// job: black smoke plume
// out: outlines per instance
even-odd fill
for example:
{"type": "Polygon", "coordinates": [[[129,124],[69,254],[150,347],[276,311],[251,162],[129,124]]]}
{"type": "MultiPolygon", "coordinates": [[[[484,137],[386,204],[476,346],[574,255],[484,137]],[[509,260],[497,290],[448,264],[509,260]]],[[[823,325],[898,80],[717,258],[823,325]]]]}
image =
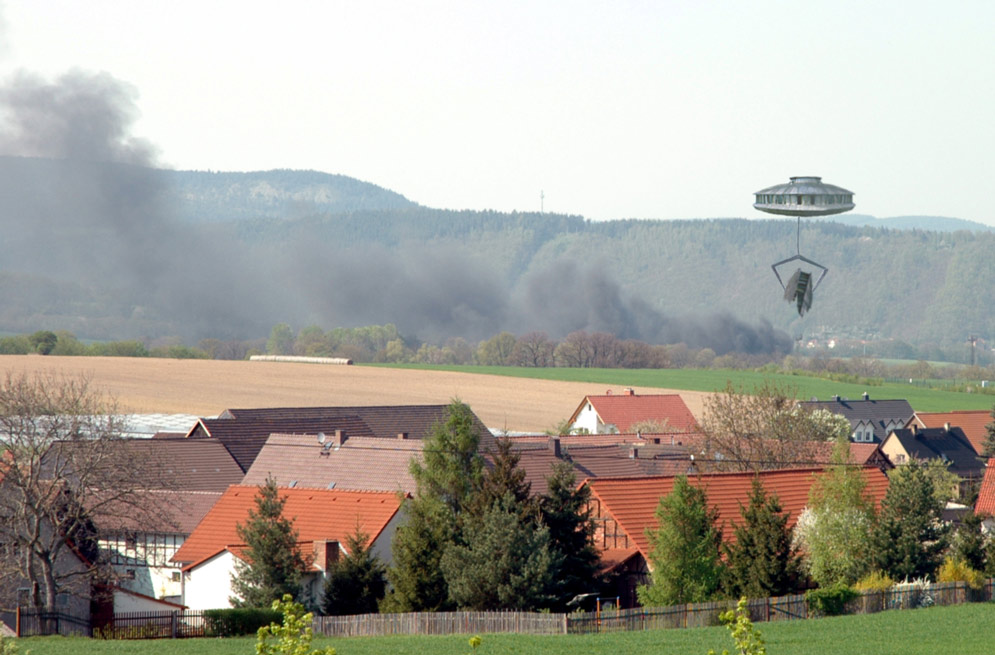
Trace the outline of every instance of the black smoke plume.
{"type": "Polygon", "coordinates": [[[620,338],[712,348],[719,354],[734,351],[752,353],[790,350],[790,339],[767,324],[750,326],[726,314],[694,319],[670,317],[639,298],[627,297],[603,265],[581,265],[566,258],[528,275],[506,279],[484,253],[420,240],[386,244],[329,238],[326,233],[297,226],[293,236],[274,244],[245,239],[239,224],[196,224],[179,220],[167,199],[166,177],[156,172],[156,147],[130,134],[137,114],[135,89],[108,75],[74,71],[51,81],[20,73],[0,88],[0,211],[0,319],[9,330],[17,308],[3,299],[4,284],[30,285],[51,300],[43,316],[21,316],[27,329],[69,329],[84,337],[113,339],[178,335],[190,342],[206,337],[226,339],[264,337],[275,323],[348,327],[393,322],[408,336],[438,342],[457,335],[473,341],[507,330],[520,334],[541,330],[558,339],[576,330],[611,333],[620,338]],[[80,302],[104,307],[105,316],[97,316],[80,302]]]}

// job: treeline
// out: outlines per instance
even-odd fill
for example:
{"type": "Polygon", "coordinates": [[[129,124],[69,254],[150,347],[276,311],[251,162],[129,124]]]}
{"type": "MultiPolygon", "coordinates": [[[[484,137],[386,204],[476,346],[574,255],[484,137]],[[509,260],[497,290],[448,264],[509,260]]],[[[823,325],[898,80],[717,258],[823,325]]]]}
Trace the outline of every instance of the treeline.
{"type": "MultiPolygon", "coordinates": [[[[978,354],[984,365],[934,365],[921,358],[904,363],[887,363],[875,357],[862,356],[856,346],[839,345],[832,351],[818,348],[805,353],[763,355],[736,353],[718,355],[709,348],[694,349],[685,344],[651,345],[637,340],[616,338],[609,333],[576,331],[557,341],[543,332],[531,332],[518,336],[505,331],[473,344],[457,336],[437,345],[406,337],[392,324],[326,330],[314,325],[294,331],[286,322],[274,326],[268,339],[242,340],[202,339],[196,347],[183,344],[178,338],[83,343],[68,331],[39,331],[29,335],[0,337],[0,355],[35,353],[66,356],[106,356],[238,360],[261,354],[348,358],[357,363],[378,363],[538,367],[659,369],[694,368],[734,369],[805,375],[851,383],[878,386],[888,379],[964,381],[995,380],[995,366],[988,352],[978,354]],[[832,353],[849,354],[841,357],[832,353]]],[[[990,390],[973,388],[976,393],[990,390]]]]}

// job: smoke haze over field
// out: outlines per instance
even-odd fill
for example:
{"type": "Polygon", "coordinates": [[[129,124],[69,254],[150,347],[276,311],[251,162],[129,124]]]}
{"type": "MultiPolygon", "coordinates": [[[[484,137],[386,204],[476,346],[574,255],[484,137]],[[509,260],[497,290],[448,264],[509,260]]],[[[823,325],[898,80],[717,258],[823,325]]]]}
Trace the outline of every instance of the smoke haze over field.
{"type": "MultiPolygon", "coordinates": [[[[754,327],[727,315],[698,319],[666,317],[643,299],[627,297],[603,265],[560,259],[509,283],[493,263],[460,246],[411,241],[394,245],[329,243],[327,238],[305,233],[282,244],[251,244],[238,238],[234,227],[180,222],[166,202],[163,176],[155,174],[156,147],[130,134],[137,115],[135,89],[108,75],[73,71],[51,81],[21,73],[0,88],[0,155],[39,159],[0,162],[9,170],[0,177],[0,227],[5,235],[0,273],[18,273],[66,281],[91,292],[118,315],[128,334],[96,335],[108,338],[178,335],[191,342],[201,338],[251,338],[265,336],[276,322],[330,327],[395,323],[403,334],[438,342],[457,335],[475,341],[508,329],[518,334],[541,329],[556,339],[580,329],[657,343],[683,342],[693,347],[710,347],[720,354],[733,350],[752,353],[791,349],[789,338],[766,323],[754,327]]],[[[39,319],[35,329],[61,329],[75,309],[60,308],[39,319]],[[57,314],[64,324],[51,325],[57,314]]]]}

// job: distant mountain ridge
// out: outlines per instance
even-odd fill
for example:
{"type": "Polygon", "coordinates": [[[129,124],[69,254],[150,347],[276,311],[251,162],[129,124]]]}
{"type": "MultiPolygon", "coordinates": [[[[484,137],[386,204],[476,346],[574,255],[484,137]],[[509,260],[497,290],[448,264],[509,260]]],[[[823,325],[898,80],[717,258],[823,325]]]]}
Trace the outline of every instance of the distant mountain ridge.
{"type": "Polygon", "coordinates": [[[881,219],[857,215],[802,221],[802,253],[830,269],[816,293],[812,311],[801,318],[788,303],[769,266],[797,252],[793,219],[593,220],[557,214],[432,209],[375,185],[343,176],[285,170],[239,173],[159,170],[127,165],[0,157],[0,331],[70,330],[83,339],[153,338],[177,335],[192,343],[201,338],[257,338],[282,321],[298,329],[313,324],[327,328],[394,323],[404,335],[441,342],[448,338],[480,339],[506,330],[519,334],[540,329],[557,338],[576,330],[611,332],[623,338],[687,341],[708,333],[711,343],[763,349],[763,343],[817,334],[864,339],[899,339],[913,343],[964,344],[969,334],[995,343],[995,231],[969,221],[937,217],[881,219]]]}
{"type": "Polygon", "coordinates": [[[981,232],[995,232],[995,227],[978,222],[959,218],[930,216],[901,216],[882,218],[861,214],[845,214],[813,219],[835,222],[846,225],[876,227],[891,229],[922,230],[937,232],[952,232],[962,230],[981,232]]]}
{"type": "Polygon", "coordinates": [[[249,218],[292,218],[318,213],[340,213],[364,210],[389,210],[409,208],[417,205],[400,194],[354,178],[310,170],[275,169],[267,171],[239,172],[217,172],[158,170],[167,183],[165,198],[182,219],[192,222],[213,222],[249,218]]]}

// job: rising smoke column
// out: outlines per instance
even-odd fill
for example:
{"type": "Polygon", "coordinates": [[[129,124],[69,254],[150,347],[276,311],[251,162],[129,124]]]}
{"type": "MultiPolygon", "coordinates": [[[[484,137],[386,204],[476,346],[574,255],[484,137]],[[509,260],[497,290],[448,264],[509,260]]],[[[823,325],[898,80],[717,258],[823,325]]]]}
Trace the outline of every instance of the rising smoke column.
{"type": "Polygon", "coordinates": [[[525,277],[521,282],[515,305],[516,325],[519,331],[540,330],[557,339],[573,331],[608,332],[622,339],[632,338],[655,344],[683,343],[693,348],[711,348],[719,355],[731,352],[754,353],[789,352],[792,345],[790,337],[766,321],[751,325],[726,313],[697,317],[671,317],[655,309],[642,298],[625,296],[616,280],[607,273],[605,265],[597,263],[582,265],[571,259],[563,258],[525,277]]]}
{"type": "Polygon", "coordinates": [[[215,234],[179,224],[163,201],[162,177],[155,174],[156,150],[148,141],[130,135],[137,113],[135,89],[109,75],[72,71],[52,81],[22,72],[0,87],[0,154],[43,159],[17,164],[28,176],[0,181],[0,226],[11,238],[5,267],[73,282],[115,308],[115,314],[130,318],[132,331],[163,321],[170,323],[174,334],[194,339],[204,336],[252,336],[272,325],[268,312],[259,311],[260,298],[279,298],[264,292],[265,278],[233,248],[233,238],[214,227],[215,234]]]}

